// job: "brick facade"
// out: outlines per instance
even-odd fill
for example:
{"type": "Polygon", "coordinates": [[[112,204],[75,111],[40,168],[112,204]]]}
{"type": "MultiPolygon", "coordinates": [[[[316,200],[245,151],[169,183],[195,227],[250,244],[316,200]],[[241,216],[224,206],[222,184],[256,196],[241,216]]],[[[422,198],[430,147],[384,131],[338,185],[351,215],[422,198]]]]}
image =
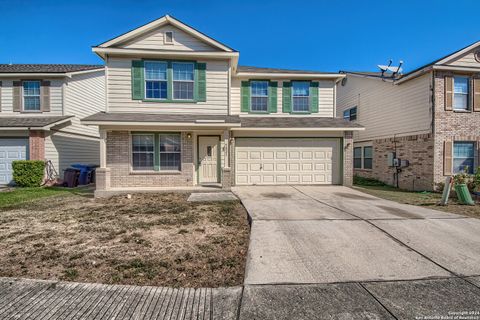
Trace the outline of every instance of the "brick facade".
{"type": "Polygon", "coordinates": [[[353,159],[353,131],[347,131],[344,133],[343,160],[343,186],[352,186],[353,182],[353,165],[352,167],[353,159]]]}
{"type": "Polygon", "coordinates": [[[107,166],[110,170],[110,188],[133,187],[181,187],[194,185],[194,168],[193,141],[193,137],[187,138],[187,132],[181,132],[181,170],[177,173],[154,172],[144,173],[135,172],[131,171],[131,148],[130,133],[127,131],[113,131],[107,133],[106,149],[107,153],[107,166]]]}
{"type": "Polygon", "coordinates": [[[384,182],[390,185],[396,186],[397,169],[388,165],[387,158],[389,153],[396,151],[397,158],[403,159],[409,161],[409,166],[401,168],[401,170],[398,174],[398,186],[403,189],[420,191],[421,190],[433,190],[433,172],[434,158],[433,154],[434,146],[434,140],[432,134],[425,134],[421,135],[415,135],[383,139],[379,139],[372,141],[371,145],[373,149],[373,170],[355,169],[354,174],[364,177],[373,178],[384,182]]]}
{"type": "Polygon", "coordinates": [[[29,159],[32,160],[45,160],[45,135],[44,131],[38,130],[33,130],[29,131],[29,159]]]}
{"type": "MultiPolygon", "coordinates": [[[[434,154],[435,160],[434,173],[434,183],[440,183],[445,181],[444,170],[444,155],[443,153],[445,141],[470,141],[475,142],[479,151],[480,141],[480,112],[472,112],[474,111],[465,112],[445,111],[445,76],[454,76],[453,72],[445,72],[435,71],[435,106],[434,115],[435,145],[434,154]]],[[[478,150],[476,156],[475,166],[479,166],[478,155],[478,150]]],[[[476,73],[473,77],[480,78],[480,73],[476,73]]]]}

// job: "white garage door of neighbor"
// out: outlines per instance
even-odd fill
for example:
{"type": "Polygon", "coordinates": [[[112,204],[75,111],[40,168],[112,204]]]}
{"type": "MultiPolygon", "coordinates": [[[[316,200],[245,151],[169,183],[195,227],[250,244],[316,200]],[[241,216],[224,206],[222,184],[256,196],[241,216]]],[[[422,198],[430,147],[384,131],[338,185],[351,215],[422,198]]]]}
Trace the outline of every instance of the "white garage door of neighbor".
{"type": "Polygon", "coordinates": [[[23,160],[27,159],[28,141],[27,139],[0,139],[0,185],[5,185],[9,184],[12,180],[12,161],[17,160],[23,160]]]}
{"type": "Polygon", "coordinates": [[[309,138],[237,138],[235,146],[235,173],[237,185],[260,185],[289,184],[341,184],[340,172],[341,168],[340,149],[340,139],[309,138]]]}

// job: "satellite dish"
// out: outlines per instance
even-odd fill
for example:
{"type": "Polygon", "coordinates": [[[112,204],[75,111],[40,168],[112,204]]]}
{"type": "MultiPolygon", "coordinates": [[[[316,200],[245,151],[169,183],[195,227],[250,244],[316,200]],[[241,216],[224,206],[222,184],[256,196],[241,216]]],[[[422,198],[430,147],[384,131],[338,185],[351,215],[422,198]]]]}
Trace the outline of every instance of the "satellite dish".
{"type": "Polygon", "coordinates": [[[391,73],[391,77],[393,78],[394,77],[398,74],[401,74],[403,70],[401,67],[403,65],[403,61],[402,60],[400,61],[398,66],[391,66],[392,64],[392,60],[390,59],[388,65],[377,65],[379,69],[380,69],[382,73],[382,77],[386,76],[385,75],[385,73],[391,73]]]}

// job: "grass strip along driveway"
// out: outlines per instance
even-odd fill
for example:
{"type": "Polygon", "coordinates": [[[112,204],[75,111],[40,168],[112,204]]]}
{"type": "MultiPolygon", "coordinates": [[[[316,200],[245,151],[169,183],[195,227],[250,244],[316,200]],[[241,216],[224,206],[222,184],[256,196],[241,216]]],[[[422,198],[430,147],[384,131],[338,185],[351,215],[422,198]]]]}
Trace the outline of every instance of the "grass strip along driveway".
{"type": "MultiPolygon", "coordinates": [[[[476,218],[480,218],[480,205],[470,206],[461,204],[454,198],[450,198],[447,206],[439,205],[442,195],[441,193],[425,192],[415,192],[399,189],[389,186],[360,186],[358,185],[354,187],[360,191],[377,197],[401,203],[425,207],[431,209],[463,215],[476,218]]],[[[452,191],[453,194],[456,191],[452,191]]]]}
{"type": "Polygon", "coordinates": [[[128,199],[123,195],[107,199],[93,199],[91,194],[65,192],[52,189],[32,190],[32,194],[39,196],[58,194],[46,198],[14,204],[14,200],[28,198],[30,191],[23,189],[24,194],[10,194],[2,203],[3,207],[0,211],[0,276],[115,284],[151,285],[181,287],[211,287],[240,285],[243,281],[246,251],[248,246],[249,230],[246,211],[238,201],[187,203],[188,194],[137,194],[128,199]]]}

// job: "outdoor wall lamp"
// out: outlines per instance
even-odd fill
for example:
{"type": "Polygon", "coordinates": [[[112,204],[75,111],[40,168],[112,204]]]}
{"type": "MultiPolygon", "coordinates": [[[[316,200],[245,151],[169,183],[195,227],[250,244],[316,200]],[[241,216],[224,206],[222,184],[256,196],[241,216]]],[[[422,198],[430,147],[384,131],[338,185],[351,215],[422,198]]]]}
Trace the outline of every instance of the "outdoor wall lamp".
{"type": "Polygon", "coordinates": [[[187,133],[187,138],[190,139],[191,139],[192,136],[191,133],[187,133]]]}

